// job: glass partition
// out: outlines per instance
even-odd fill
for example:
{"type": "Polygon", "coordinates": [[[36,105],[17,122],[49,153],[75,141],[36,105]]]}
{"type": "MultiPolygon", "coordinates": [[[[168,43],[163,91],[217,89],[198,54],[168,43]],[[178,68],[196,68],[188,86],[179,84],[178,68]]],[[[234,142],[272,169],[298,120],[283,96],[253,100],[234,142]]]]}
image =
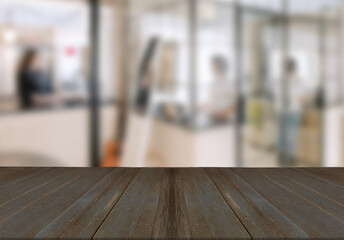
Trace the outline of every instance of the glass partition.
{"type": "Polygon", "coordinates": [[[241,52],[242,58],[241,88],[243,93],[245,104],[245,120],[242,128],[243,142],[241,147],[243,166],[278,166],[278,155],[276,142],[278,131],[278,109],[280,104],[282,87],[281,80],[280,60],[284,47],[283,43],[284,29],[283,19],[275,11],[282,12],[282,1],[275,1],[275,8],[266,12],[253,6],[249,9],[243,9],[242,16],[242,48],[241,52]]]}
{"type": "Polygon", "coordinates": [[[146,104],[146,98],[151,97],[153,102],[152,110],[157,117],[168,118],[176,118],[175,121],[182,120],[183,116],[189,113],[189,93],[188,89],[189,83],[189,56],[188,13],[188,4],[184,1],[156,1],[154,6],[144,5],[145,8],[141,8],[134,3],[130,15],[130,35],[129,42],[131,51],[129,67],[132,85],[131,99],[134,106],[142,109],[146,104]],[[169,111],[178,111],[176,116],[169,116],[169,111]],[[153,94],[145,93],[147,88],[151,88],[153,94]]]}
{"type": "Polygon", "coordinates": [[[72,166],[85,167],[90,166],[89,153],[89,118],[87,103],[88,97],[89,57],[90,53],[89,30],[89,11],[88,1],[32,0],[2,0],[0,4],[0,166],[56,166],[63,167],[72,166]]]}
{"type": "MultiPolygon", "coordinates": [[[[329,104],[340,102],[342,89],[341,56],[340,41],[341,37],[340,1],[314,1],[280,0],[241,1],[220,0],[152,1],[130,2],[130,24],[129,47],[130,59],[128,64],[131,83],[131,97],[133,109],[140,109],[151,116],[145,132],[146,142],[154,136],[161,138],[162,123],[173,123],[174,127],[188,130],[193,141],[191,148],[196,151],[200,145],[209,152],[216,145],[226,144],[230,156],[224,166],[319,166],[323,164],[324,108],[329,104]],[[215,134],[208,146],[199,136],[218,128],[220,134],[215,134]]],[[[214,150],[213,156],[219,157],[220,148],[214,150]]],[[[193,155],[200,159],[203,152],[193,155]]]]}
{"type": "Polygon", "coordinates": [[[323,31],[322,3],[316,0],[310,9],[305,6],[305,2],[289,1],[288,24],[288,41],[287,60],[284,72],[284,79],[287,89],[285,102],[287,107],[282,113],[283,117],[280,121],[281,128],[279,139],[285,147],[281,147],[281,164],[288,165],[317,166],[321,164],[322,148],[321,138],[322,128],[322,106],[319,107],[322,96],[321,89],[325,60],[322,55],[322,43],[326,37],[323,31]]]}
{"type": "Polygon", "coordinates": [[[235,59],[235,22],[234,7],[232,3],[215,1],[202,0],[197,2],[196,40],[195,44],[196,48],[195,55],[196,72],[195,73],[196,85],[197,111],[196,118],[198,126],[214,126],[220,124],[225,124],[231,122],[234,124],[236,117],[237,93],[236,89],[237,81],[236,77],[237,63],[235,59]]]}
{"type": "Polygon", "coordinates": [[[20,0],[8,1],[0,2],[0,8],[2,12],[0,22],[0,53],[2,61],[0,63],[1,74],[0,89],[0,112],[54,108],[62,106],[72,106],[85,103],[88,97],[88,66],[89,47],[88,30],[88,7],[85,2],[73,1],[68,2],[31,0],[27,1],[20,0]]]}

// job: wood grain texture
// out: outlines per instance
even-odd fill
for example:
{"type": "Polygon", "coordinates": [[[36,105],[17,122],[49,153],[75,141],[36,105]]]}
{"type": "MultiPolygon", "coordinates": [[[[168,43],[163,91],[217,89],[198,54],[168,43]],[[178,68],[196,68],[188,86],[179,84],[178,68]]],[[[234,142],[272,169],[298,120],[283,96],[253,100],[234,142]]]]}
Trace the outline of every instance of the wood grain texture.
{"type": "Polygon", "coordinates": [[[272,205],[262,196],[253,190],[251,186],[230,169],[207,169],[207,171],[223,195],[227,202],[254,238],[262,239],[281,238],[306,238],[309,236],[293,222],[272,205]]]}
{"type": "Polygon", "coordinates": [[[255,191],[268,200],[271,205],[272,205],[302,229],[310,238],[317,239],[325,238],[336,239],[341,239],[344,235],[344,223],[319,207],[314,205],[311,200],[294,193],[278,182],[272,181],[269,177],[262,174],[256,169],[234,169],[232,170],[248,183],[255,191]]]}
{"type": "Polygon", "coordinates": [[[57,178],[64,174],[65,174],[71,171],[73,169],[65,169],[61,168],[57,169],[51,168],[53,169],[48,169],[45,171],[41,171],[40,173],[30,177],[30,178],[26,180],[11,186],[8,186],[0,189],[0,206],[4,205],[7,202],[19,197],[22,196],[42,187],[46,184],[53,181],[57,178]]]}
{"type": "MultiPolygon", "coordinates": [[[[337,182],[344,184],[344,178],[343,171],[344,173],[344,168],[310,168],[305,170],[307,171],[305,172],[313,172],[317,174],[317,176],[322,177],[325,179],[333,179],[337,182]]],[[[302,170],[302,168],[296,168],[293,170],[302,170]]]]}
{"type": "Polygon", "coordinates": [[[49,168],[25,168],[25,169],[15,172],[11,173],[13,174],[6,175],[3,177],[0,176],[0,189],[1,189],[12,186],[21,182],[22,182],[31,177],[39,174],[45,171],[49,170],[49,168]]]}
{"type": "MultiPolygon", "coordinates": [[[[21,207],[18,203],[20,210],[16,211],[11,203],[11,209],[15,211],[8,215],[7,213],[5,217],[1,217],[0,224],[0,236],[7,238],[32,238],[66,209],[74,203],[91,188],[111,170],[107,169],[99,169],[78,169],[84,173],[78,174],[71,180],[59,185],[54,189],[50,189],[48,194],[44,195],[31,202],[23,201],[25,202],[21,207]]],[[[1,207],[0,211],[9,209],[10,207],[6,206],[7,207],[1,207]]],[[[0,216],[4,216],[1,212],[0,216]]]]}
{"type": "Polygon", "coordinates": [[[162,183],[160,190],[159,202],[156,216],[155,221],[153,237],[155,239],[191,239],[191,232],[185,200],[184,195],[184,189],[180,173],[180,169],[165,169],[164,172],[162,183]]]}
{"type": "Polygon", "coordinates": [[[135,177],[128,187],[125,193],[108,216],[102,225],[95,234],[94,238],[113,239],[132,239],[137,238],[148,239],[152,238],[155,219],[156,214],[159,201],[159,195],[163,174],[163,169],[141,169],[136,175],[135,177]]]}
{"type": "MultiPolygon", "coordinates": [[[[323,182],[324,182],[329,185],[344,188],[344,174],[343,170],[339,169],[332,169],[334,168],[328,169],[321,169],[311,168],[313,169],[308,169],[302,174],[309,175],[313,178],[315,178],[320,180],[323,182]]],[[[293,169],[296,171],[300,172],[301,169],[293,169]]]]}
{"type": "MultiPolygon", "coordinates": [[[[338,196],[332,200],[322,193],[318,191],[318,192],[314,191],[310,188],[306,186],[301,184],[297,184],[293,179],[289,177],[285,177],[279,173],[272,171],[272,169],[263,169],[258,171],[268,179],[273,182],[280,184],[281,188],[285,189],[294,195],[298,196],[306,201],[310,204],[315,206],[320,210],[327,213],[329,215],[344,223],[344,202],[336,201],[338,198],[342,198],[344,194],[344,188],[337,188],[335,192],[338,196]]],[[[308,178],[314,180],[314,178],[308,178]]]]}
{"type": "Polygon", "coordinates": [[[4,168],[0,168],[0,183],[1,181],[1,180],[17,172],[23,171],[26,168],[22,167],[13,168],[11,167],[2,167],[4,168]]]}
{"type": "Polygon", "coordinates": [[[86,238],[93,235],[102,223],[110,211],[114,206],[138,170],[136,169],[129,169],[127,170],[118,168],[113,170],[94,186],[83,196],[41,231],[36,237],[39,238],[86,238]]]}
{"type": "MultiPolygon", "coordinates": [[[[303,186],[323,196],[326,196],[327,198],[340,203],[344,203],[344,182],[341,184],[336,182],[332,182],[332,179],[336,181],[340,180],[333,175],[322,171],[318,172],[318,171],[314,172],[313,169],[309,169],[301,171],[294,169],[281,169],[277,172],[284,177],[288,179],[297,185],[303,186]]],[[[344,174],[344,172],[341,173],[344,174]]]]}
{"type": "Polygon", "coordinates": [[[215,169],[170,169],[88,168],[0,168],[0,239],[93,239],[267,239],[344,239],[344,169],[215,169]]]}
{"type": "Polygon", "coordinates": [[[48,197],[52,193],[79,177],[83,174],[87,173],[88,171],[84,169],[76,169],[78,170],[68,173],[68,172],[64,175],[54,181],[47,180],[48,183],[46,184],[43,183],[41,186],[34,188],[26,194],[23,194],[13,198],[11,198],[1,204],[0,210],[0,214],[1,218],[0,221],[0,225],[8,219],[13,216],[22,211],[29,206],[39,201],[43,198],[48,197]]]}
{"type": "Polygon", "coordinates": [[[192,237],[197,239],[204,238],[210,238],[217,239],[215,238],[236,239],[250,239],[250,236],[244,227],[228,205],[223,197],[218,191],[215,185],[210,178],[204,171],[203,169],[181,169],[181,175],[183,180],[185,199],[188,211],[190,224],[192,233],[192,237]]]}

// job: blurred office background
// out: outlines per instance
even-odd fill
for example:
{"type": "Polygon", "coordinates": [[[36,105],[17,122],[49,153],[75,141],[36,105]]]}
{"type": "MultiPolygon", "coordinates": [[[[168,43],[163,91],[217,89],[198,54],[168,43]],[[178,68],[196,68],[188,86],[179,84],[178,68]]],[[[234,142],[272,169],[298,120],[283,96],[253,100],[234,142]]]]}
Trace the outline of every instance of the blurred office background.
{"type": "Polygon", "coordinates": [[[342,41],[344,37],[344,24],[343,20],[344,2],[340,0],[1,0],[0,5],[0,166],[81,166],[176,167],[332,167],[344,166],[343,142],[344,138],[344,52],[342,41]]]}

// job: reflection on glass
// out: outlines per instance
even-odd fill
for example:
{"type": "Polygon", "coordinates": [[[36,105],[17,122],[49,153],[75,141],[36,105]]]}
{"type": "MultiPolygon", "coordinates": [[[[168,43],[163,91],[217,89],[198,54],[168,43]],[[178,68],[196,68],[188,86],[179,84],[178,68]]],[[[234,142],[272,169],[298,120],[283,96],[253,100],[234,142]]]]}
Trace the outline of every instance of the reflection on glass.
{"type": "Polygon", "coordinates": [[[73,1],[69,2],[29,0],[31,1],[15,0],[13,1],[1,1],[0,6],[4,17],[0,19],[0,33],[3,37],[0,43],[0,55],[2,59],[0,69],[4,70],[1,76],[0,93],[1,102],[0,111],[9,110],[17,110],[21,107],[26,109],[33,108],[46,108],[77,103],[87,99],[87,72],[88,32],[88,19],[87,5],[81,2],[73,1]]]}
{"type": "Polygon", "coordinates": [[[54,91],[52,87],[52,82],[48,75],[44,70],[42,64],[42,58],[41,53],[34,49],[27,49],[23,54],[21,58],[17,74],[16,73],[17,78],[18,90],[21,106],[24,109],[53,106],[54,104],[58,104],[62,100],[59,96],[54,94],[54,91]]]}
{"type": "MultiPolygon", "coordinates": [[[[137,0],[124,1],[102,0],[100,4],[98,83],[100,100],[106,101],[116,99],[116,104],[102,104],[100,111],[100,144],[105,164],[109,158],[124,166],[181,166],[190,167],[201,166],[218,167],[337,166],[343,165],[341,132],[343,115],[343,75],[342,70],[343,2],[334,0],[137,0]]],[[[91,57],[89,38],[89,1],[31,0],[5,0],[0,2],[0,111],[43,108],[51,109],[62,106],[85,106],[88,99],[88,61],[91,57]]],[[[25,112],[26,120],[19,118],[1,118],[0,132],[10,133],[0,145],[0,155],[15,148],[20,152],[40,153],[66,160],[68,156],[61,153],[61,148],[78,145],[73,159],[86,159],[88,108],[79,108],[75,111],[61,111],[60,115],[25,112]],[[48,145],[51,136],[59,140],[48,145]],[[37,136],[29,133],[36,126],[37,136]]]]}
{"type": "Polygon", "coordinates": [[[236,111],[236,102],[237,100],[235,80],[236,66],[234,59],[234,22],[233,5],[230,3],[210,1],[198,1],[197,9],[198,9],[196,52],[197,57],[195,61],[197,65],[196,74],[197,89],[196,93],[199,110],[197,114],[197,119],[200,126],[209,126],[227,122],[235,119],[236,111]]]}
{"type": "Polygon", "coordinates": [[[242,25],[243,42],[242,47],[242,77],[241,81],[243,94],[246,100],[246,104],[245,108],[246,114],[246,118],[243,126],[242,161],[242,166],[278,166],[278,153],[276,149],[278,126],[278,115],[276,106],[280,99],[280,94],[275,94],[276,89],[279,88],[278,77],[275,70],[281,72],[282,63],[278,64],[274,56],[282,50],[282,27],[276,13],[269,13],[264,14],[261,12],[248,9],[243,12],[242,25]]]}
{"type": "MultiPolygon", "coordinates": [[[[290,58],[285,60],[283,68],[284,76],[284,81],[289,81],[285,84],[288,86],[288,90],[286,98],[287,100],[287,106],[284,105],[283,99],[279,102],[278,107],[279,119],[279,127],[280,131],[278,135],[278,139],[277,148],[279,152],[282,156],[280,163],[284,165],[290,165],[295,163],[297,155],[297,147],[300,143],[298,138],[301,128],[301,121],[302,115],[306,105],[309,100],[307,89],[303,83],[302,79],[300,78],[299,69],[298,63],[294,59],[290,58]]],[[[278,94],[279,97],[283,94],[278,94]]]]}
{"type": "Polygon", "coordinates": [[[88,1],[32,0],[1,0],[0,5],[0,141],[0,166],[75,166],[84,167],[89,166],[88,145],[88,117],[87,100],[88,96],[89,22],[88,1]],[[78,106],[71,110],[70,106],[78,106]]]}

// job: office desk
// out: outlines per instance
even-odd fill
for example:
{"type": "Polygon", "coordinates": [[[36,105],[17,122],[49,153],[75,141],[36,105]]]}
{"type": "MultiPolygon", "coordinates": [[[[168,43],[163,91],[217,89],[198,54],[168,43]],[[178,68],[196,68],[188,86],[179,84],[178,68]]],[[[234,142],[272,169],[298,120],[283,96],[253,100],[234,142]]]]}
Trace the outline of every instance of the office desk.
{"type": "Polygon", "coordinates": [[[139,238],[143,239],[158,238],[192,238],[251,239],[308,238],[319,239],[323,238],[334,239],[344,238],[344,169],[174,169],[84,168],[0,168],[0,238],[97,238],[139,238]]]}
{"type": "Polygon", "coordinates": [[[128,119],[126,141],[121,167],[179,167],[183,168],[188,167],[233,167],[239,164],[235,158],[237,147],[235,135],[236,133],[234,122],[216,123],[209,123],[202,126],[193,126],[186,123],[178,123],[155,116],[142,115],[136,112],[130,112],[128,119]]]}

